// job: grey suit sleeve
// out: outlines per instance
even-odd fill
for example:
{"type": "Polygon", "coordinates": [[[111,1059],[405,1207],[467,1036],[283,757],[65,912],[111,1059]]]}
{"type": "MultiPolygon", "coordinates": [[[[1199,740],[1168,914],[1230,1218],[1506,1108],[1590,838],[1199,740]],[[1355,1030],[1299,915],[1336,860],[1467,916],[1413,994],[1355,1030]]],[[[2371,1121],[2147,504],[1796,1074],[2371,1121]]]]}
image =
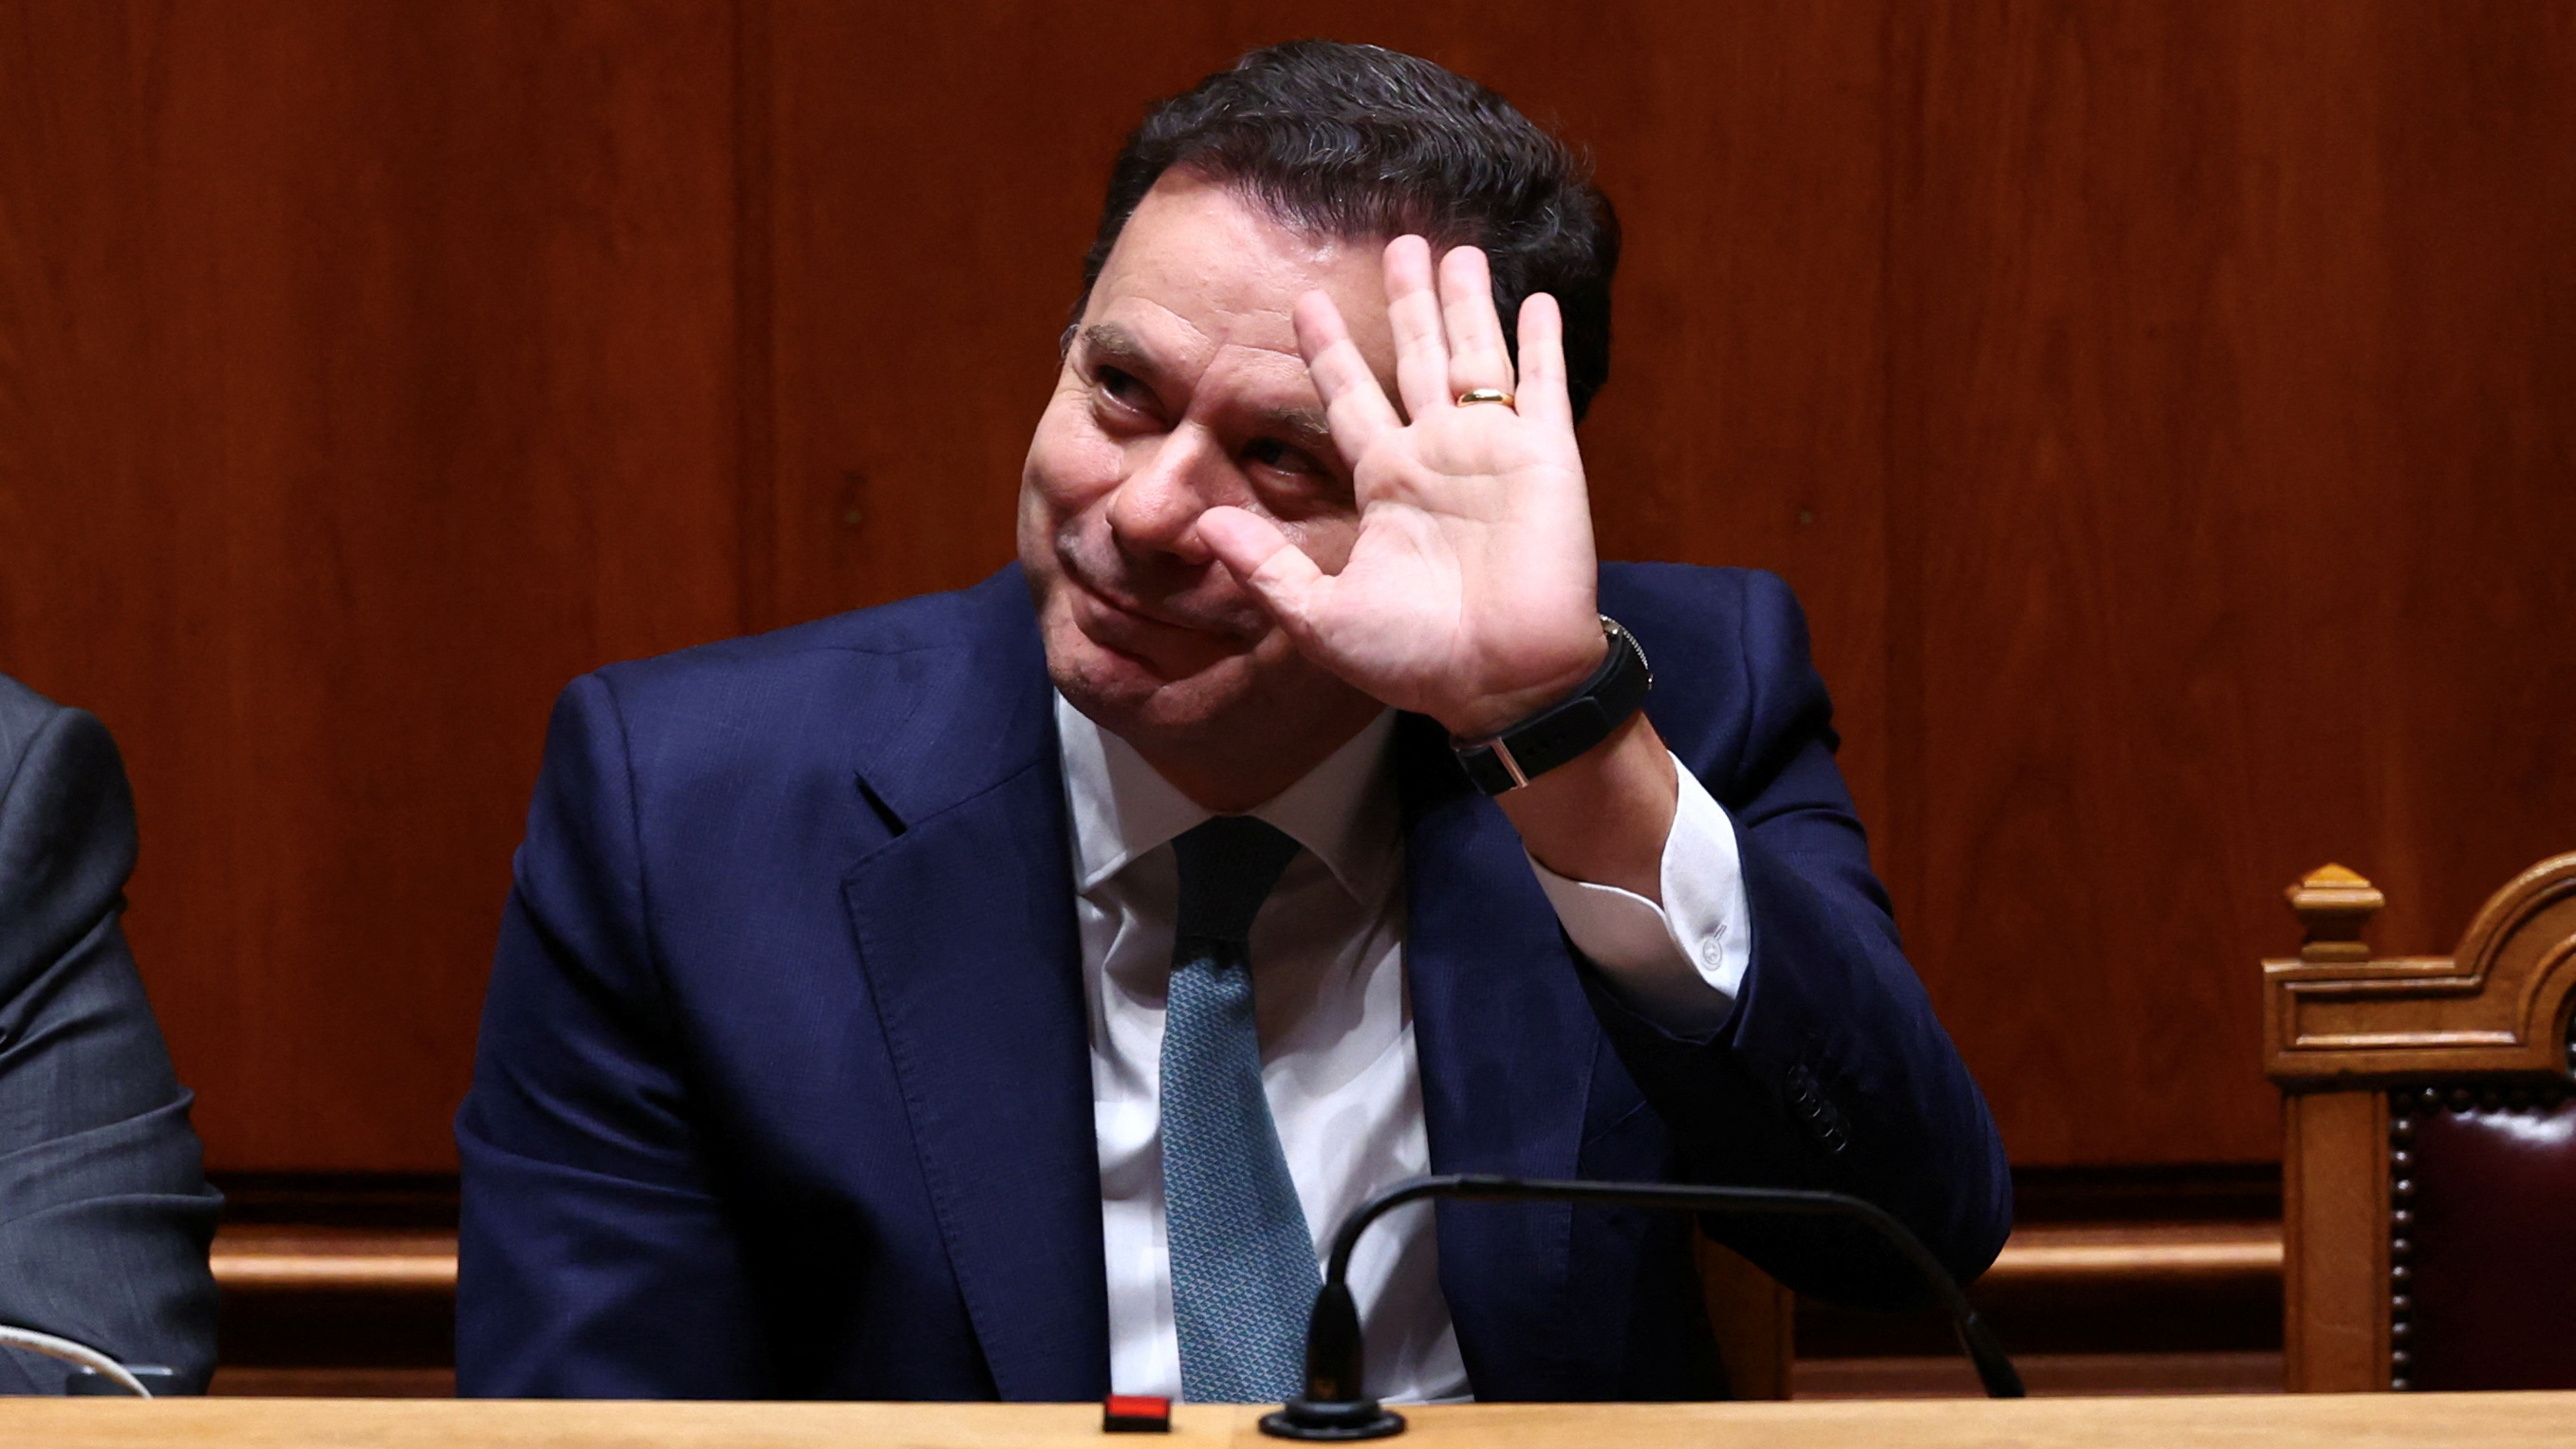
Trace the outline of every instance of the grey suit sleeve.
{"type": "MultiPolygon", "coordinates": [[[[137,849],[130,793],[114,743],[95,717],[51,704],[0,676],[0,1321],[75,1339],[130,1364],[166,1364],[184,1392],[201,1392],[213,1369],[216,1296],[207,1254],[221,1199],[204,1182],[200,1144],[187,1118],[192,1095],[179,1085],[121,931],[122,891],[137,849]]],[[[59,1393],[67,1368],[51,1360],[0,1349],[0,1393],[59,1393]]]]}

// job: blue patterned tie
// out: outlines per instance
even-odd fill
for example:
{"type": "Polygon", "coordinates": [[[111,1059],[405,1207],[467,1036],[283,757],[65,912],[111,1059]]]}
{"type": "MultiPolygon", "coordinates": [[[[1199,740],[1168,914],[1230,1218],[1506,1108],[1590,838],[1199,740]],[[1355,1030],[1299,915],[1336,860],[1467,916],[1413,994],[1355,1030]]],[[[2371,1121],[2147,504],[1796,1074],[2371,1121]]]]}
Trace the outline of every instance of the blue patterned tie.
{"type": "Polygon", "coordinates": [[[1287,835],[1252,817],[1218,817],[1174,839],[1179,877],[1176,941],[1160,1061],[1161,1138],[1171,1276],[1184,1399],[1196,1402],[1279,1402],[1302,1388],[1304,1327],[1320,1282],[1314,1247],[1263,1092],[1248,944],[1253,918],[1299,846],[1287,835]]]}

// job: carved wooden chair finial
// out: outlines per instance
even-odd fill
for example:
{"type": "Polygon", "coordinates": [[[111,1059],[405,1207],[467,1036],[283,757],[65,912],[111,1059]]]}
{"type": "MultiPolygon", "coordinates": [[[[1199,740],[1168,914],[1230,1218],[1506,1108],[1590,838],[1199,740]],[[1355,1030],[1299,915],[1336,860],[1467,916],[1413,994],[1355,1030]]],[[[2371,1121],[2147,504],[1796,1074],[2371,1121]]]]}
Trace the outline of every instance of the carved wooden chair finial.
{"type": "Polygon", "coordinates": [[[2284,893],[2306,932],[2300,956],[2306,962],[2360,961],[2369,959],[2369,950],[2360,937],[2371,919],[2385,904],[2385,896],[2361,875],[2339,864],[2329,863],[2309,873],[2284,893]]]}

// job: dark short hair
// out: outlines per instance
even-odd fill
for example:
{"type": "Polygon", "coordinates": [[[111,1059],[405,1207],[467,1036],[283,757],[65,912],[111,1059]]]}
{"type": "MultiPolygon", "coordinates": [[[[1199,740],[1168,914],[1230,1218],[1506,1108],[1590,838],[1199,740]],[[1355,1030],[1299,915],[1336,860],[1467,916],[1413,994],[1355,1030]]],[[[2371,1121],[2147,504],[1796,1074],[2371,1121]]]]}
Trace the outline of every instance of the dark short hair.
{"type": "Polygon", "coordinates": [[[1285,224],[1352,241],[1421,233],[1437,247],[1476,245],[1487,251],[1505,336],[1516,357],[1518,306],[1534,291],[1553,294],[1562,310],[1569,393],[1578,420],[1609,374],[1611,280],[1621,246],[1617,219],[1583,159],[1488,89],[1425,60],[1374,46],[1305,40],[1258,49],[1184,93],[1155,104],[1116,158],[1096,239],[1086,258],[1077,321],[1127,219],[1160,177],[1176,166],[1235,189],[1285,224]]]}

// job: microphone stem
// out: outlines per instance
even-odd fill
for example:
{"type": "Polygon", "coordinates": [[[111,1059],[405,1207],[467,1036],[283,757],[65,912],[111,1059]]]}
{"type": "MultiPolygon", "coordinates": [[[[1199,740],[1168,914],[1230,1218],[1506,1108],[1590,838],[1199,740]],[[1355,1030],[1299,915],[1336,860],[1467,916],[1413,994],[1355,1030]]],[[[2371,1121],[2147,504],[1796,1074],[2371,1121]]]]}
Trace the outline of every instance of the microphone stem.
{"type": "Polygon", "coordinates": [[[1346,1217],[1337,1231],[1327,1261],[1325,1282],[1346,1287],[1349,1260],[1361,1231],[1389,1210],[1425,1198],[1492,1201],[1547,1201],[1669,1209],[1728,1215],[1805,1215],[1838,1217],[1863,1223],[1903,1256],[1950,1314],[1964,1350],[1990,1397],[2024,1397],[2025,1391],[2016,1370],[1955,1281],[1914,1235],[1883,1207],[1845,1194],[1813,1190],[1523,1179],[1480,1174],[1421,1176],[1389,1187],[1346,1217]]]}

